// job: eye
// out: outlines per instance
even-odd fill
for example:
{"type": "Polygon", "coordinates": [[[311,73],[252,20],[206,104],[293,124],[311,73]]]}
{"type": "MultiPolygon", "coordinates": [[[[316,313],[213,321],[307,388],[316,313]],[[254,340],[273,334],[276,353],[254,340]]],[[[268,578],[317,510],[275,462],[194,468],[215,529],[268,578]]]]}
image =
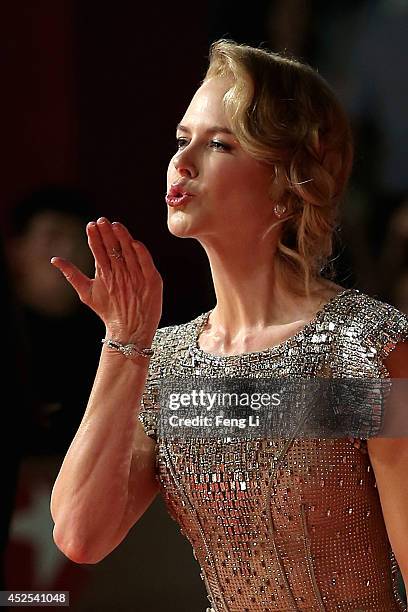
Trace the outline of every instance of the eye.
{"type": "Polygon", "coordinates": [[[210,146],[216,150],[222,150],[227,151],[231,149],[231,146],[227,144],[217,140],[211,140],[210,145],[210,146]]]}
{"type": "Polygon", "coordinates": [[[176,138],[177,149],[179,150],[185,146],[188,142],[186,138],[182,137],[177,137],[179,138],[176,138]]]}

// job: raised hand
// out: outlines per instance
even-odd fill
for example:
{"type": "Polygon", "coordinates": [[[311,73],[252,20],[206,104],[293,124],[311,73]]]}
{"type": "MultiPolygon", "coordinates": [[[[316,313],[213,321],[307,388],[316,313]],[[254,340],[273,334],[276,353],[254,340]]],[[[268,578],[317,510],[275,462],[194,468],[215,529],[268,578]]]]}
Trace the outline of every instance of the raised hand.
{"type": "Polygon", "coordinates": [[[86,229],[89,245],[95,260],[95,279],[90,279],[72,263],[60,257],[53,257],[50,262],[61,271],[76,291],[81,301],[91,308],[105,323],[107,336],[119,342],[149,346],[160,321],[162,309],[162,294],[163,286],[162,279],[154,264],[150,253],[142,243],[133,239],[126,227],[118,222],[111,223],[103,217],[96,222],[89,223],[86,229]]]}

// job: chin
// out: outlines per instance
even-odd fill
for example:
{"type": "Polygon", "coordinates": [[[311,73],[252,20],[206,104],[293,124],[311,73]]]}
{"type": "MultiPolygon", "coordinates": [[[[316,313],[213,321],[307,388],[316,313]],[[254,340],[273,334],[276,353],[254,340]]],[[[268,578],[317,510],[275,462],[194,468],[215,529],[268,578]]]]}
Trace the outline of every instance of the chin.
{"type": "Polygon", "coordinates": [[[181,210],[176,210],[171,212],[169,211],[167,223],[168,229],[171,234],[177,237],[184,238],[192,238],[196,237],[196,233],[193,228],[192,219],[181,210]]]}

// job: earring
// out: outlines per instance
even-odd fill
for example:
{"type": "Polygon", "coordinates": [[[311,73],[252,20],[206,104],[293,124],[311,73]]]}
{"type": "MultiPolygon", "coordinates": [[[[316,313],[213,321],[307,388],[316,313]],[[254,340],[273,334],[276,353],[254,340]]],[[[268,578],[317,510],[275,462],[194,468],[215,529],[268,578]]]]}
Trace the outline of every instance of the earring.
{"type": "Polygon", "coordinates": [[[274,207],[274,212],[277,217],[280,217],[286,212],[287,208],[285,205],[277,203],[274,207]]]}

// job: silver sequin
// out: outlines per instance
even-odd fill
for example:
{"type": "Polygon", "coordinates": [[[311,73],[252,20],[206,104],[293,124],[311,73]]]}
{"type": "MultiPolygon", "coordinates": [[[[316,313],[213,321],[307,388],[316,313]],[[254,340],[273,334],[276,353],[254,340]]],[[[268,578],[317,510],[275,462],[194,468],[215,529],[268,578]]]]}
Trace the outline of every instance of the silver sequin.
{"type": "Polygon", "coordinates": [[[407,610],[397,593],[396,578],[398,567],[388,540],[375,480],[365,440],[345,439],[245,439],[223,438],[168,440],[157,438],[158,388],[161,378],[169,374],[188,378],[196,374],[208,377],[303,377],[374,378],[390,377],[383,362],[396,343],[408,338],[408,317],[394,308],[355,289],[348,289],[333,297],[301,331],[281,344],[259,352],[224,357],[205,353],[198,345],[198,337],[210,313],[204,313],[189,323],[158,329],[154,341],[155,353],[151,360],[148,379],[139,417],[148,435],[157,440],[157,476],[168,511],[190,541],[199,564],[211,606],[206,612],[351,611],[390,612],[407,610]]]}

